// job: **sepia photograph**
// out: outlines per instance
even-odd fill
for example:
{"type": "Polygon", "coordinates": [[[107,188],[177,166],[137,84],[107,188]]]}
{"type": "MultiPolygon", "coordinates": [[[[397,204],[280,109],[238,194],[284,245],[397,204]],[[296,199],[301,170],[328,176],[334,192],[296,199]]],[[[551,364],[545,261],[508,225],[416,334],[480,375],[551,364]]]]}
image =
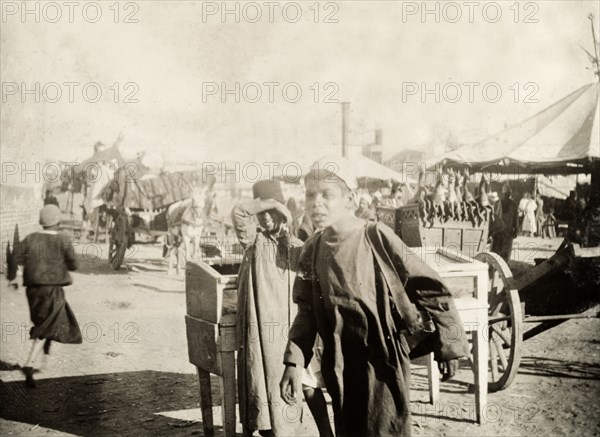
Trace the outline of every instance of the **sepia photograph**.
{"type": "Polygon", "coordinates": [[[100,0],[92,1],[0,0],[0,436],[181,436],[360,437],[399,436],[494,437],[600,436],[600,2],[596,0],[499,0],[495,1],[309,0],[285,1],[100,0]]]}

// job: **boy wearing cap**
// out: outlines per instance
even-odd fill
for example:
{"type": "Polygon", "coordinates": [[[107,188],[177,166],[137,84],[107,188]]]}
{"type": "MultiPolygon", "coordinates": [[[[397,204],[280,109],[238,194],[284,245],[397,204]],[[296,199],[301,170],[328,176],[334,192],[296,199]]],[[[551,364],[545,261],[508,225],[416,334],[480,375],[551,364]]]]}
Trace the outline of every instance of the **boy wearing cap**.
{"type": "MultiPolygon", "coordinates": [[[[302,242],[289,234],[287,227],[291,220],[290,212],[286,207],[280,184],[276,181],[260,181],[253,185],[253,201],[239,202],[232,211],[232,220],[237,236],[245,251],[238,275],[237,335],[238,341],[238,389],[241,421],[246,435],[250,435],[257,430],[263,435],[276,435],[285,436],[296,435],[300,411],[287,406],[281,398],[278,384],[281,370],[281,359],[287,343],[287,333],[295,312],[291,297],[291,289],[295,278],[302,242]]],[[[305,397],[322,435],[332,435],[327,415],[326,402],[316,380],[308,375],[302,380],[306,384],[305,397]]]]}
{"type": "Polygon", "coordinates": [[[288,345],[284,357],[285,370],[280,385],[282,398],[289,404],[295,404],[299,385],[299,371],[310,361],[315,334],[319,334],[324,343],[321,368],[326,387],[332,399],[337,436],[410,435],[409,398],[410,381],[409,352],[406,336],[408,332],[416,334],[423,332],[425,323],[420,317],[417,308],[428,315],[437,329],[420,348],[422,353],[433,351],[446,379],[452,378],[458,366],[457,358],[468,355],[465,334],[456,339],[456,328],[463,329],[448,291],[437,274],[408,249],[392,230],[382,224],[370,225],[353,215],[356,181],[344,161],[336,158],[333,172],[323,170],[329,168],[325,158],[306,177],[306,210],[316,227],[325,228],[306,242],[301,255],[299,273],[294,286],[294,300],[298,305],[298,313],[291,328],[288,345]]]}
{"type": "Polygon", "coordinates": [[[33,376],[33,366],[42,349],[45,354],[49,353],[51,341],[74,344],[82,343],[81,333],[76,318],[65,298],[63,286],[73,284],[69,272],[77,269],[74,250],[70,240],[66,235],[57,233],[61,212],[56,205],[50,204],[44,206],[40,212],[40,220],[43,230],[29,235],[13,248],[13,252],[9,259],[8,278],[10,282],[15,279],[18,265],[24,265],[23,278],[33,326],[30,331],[30,336],[33,341],[29,357],[22,370],[26,377],[27,387],[35,387],[33,376]]]}

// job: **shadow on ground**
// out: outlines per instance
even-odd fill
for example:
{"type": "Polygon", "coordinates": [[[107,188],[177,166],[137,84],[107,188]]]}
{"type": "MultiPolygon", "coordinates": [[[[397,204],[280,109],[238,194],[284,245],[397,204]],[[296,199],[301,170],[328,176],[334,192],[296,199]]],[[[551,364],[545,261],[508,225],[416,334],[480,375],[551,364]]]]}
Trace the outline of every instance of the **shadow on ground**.
{"type": "Polygon", "coordinates": [[[586,380],[600,380],[600,365],[592,363],[587,363],[577,362],[570,360],[563,360],[532,356],[522,358],[519,369],[519,374],[524,374],[551,377],[570,378],[586,380]]]}
{"type": "MultiPolygon", "coordinates": [[[[155,414],[161,412],[198,408],[198,381],[195,375],[153,371],[141,371],[91,375],[37,380],[37,389],[27,389],[23,381],[7,382],[0,383],[0,418],[21,422],[79,435],[202,435],[202,422],[180,420],[155,414]]],[[[213,380],[213,401],[219,403],[217,380],[213,380]]],[[[222,432],[222,428],[215,426],[217,434],[222,432]]]]}

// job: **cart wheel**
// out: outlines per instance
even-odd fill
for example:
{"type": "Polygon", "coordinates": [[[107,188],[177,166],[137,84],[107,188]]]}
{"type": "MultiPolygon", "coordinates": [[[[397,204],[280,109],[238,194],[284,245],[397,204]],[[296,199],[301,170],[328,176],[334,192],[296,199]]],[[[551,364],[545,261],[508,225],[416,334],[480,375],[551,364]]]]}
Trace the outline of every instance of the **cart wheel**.
{"type": "Polygon", "coordinates": [[[124,259],[126,250],[128,246],[128,230],[129,226],[126,214],[120,213],[111,220],[109,244],[109,262],[113,270],[118,270],[122,264],[124,259]]]}
{"type": "Polygon", "coordinates": [[[488,302],[489,306],[488,314],[490,370],[491,374],[488,385],[488,391],[493,392],[501,390],[509,386],[517,375],[521,357],[521,344],[523,340],[523,316],[518,291],[515,287],[512,274],[506,262],[497,254],[489,252],[483,252],[476,255],[475,259],[488,264],[489,270],[488,302]]]}

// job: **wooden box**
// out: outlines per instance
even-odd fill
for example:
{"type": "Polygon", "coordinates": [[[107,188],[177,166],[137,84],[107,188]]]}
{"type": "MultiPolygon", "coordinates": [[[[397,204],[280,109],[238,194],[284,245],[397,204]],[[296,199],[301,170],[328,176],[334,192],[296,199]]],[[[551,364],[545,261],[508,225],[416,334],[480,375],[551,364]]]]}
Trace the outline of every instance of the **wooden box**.
{"type": "MultiPolygon", "coordinates": [[[[487,379],[488,347],[487,339],[488,319],[488,265],[484,263],[465,256],[456,249],[423,247],[414,247],[409,249],[420,255],[421,259],[439,273],[452,294],[464,329],[467,334],[472,336],[473,346],[473,355],[472,359],[474,375],[476,410],[476,422],[481,423],[484,416],[487,400],[487,379]]],[[[439,401],[440,384],[437,366],[434,362],[433,354],[429,354],[428,367],[430,401],[434,404],[439,401]]]]}
{"type": "Polygon", "coordinates": [[[218,324],[224,316],[235,313],[237,305],[237,276],[240,266],[239,262],[216,264],[211,264],[203,262],[188,261],[186,268],[186,304],[187,316],[218,324]]]}
{"type": "Polygon", "coordinates": [[[429,265],[440,275],[450,291],[459,310],[462,321],[472,323],[477,321],[483,324],[487,323],[487,313],[488,265],[464,255],[457,250],[437,247],[414,247],[409,249],[419,255],[421,259],[429,265]],[[486,315],[483,321],[480,316],[470,310],[478,308],[486,308],[486,315]]]}
{"type": "Polygon", "coordinates": [[[443,247],[460,252],[470,257],[474,257],[478,253],[484,250],[488,237],[488,220],[479,225],[475,226],[469,221],[451,220],[441,223],[437,219],[433,225],[425,225],[420,217],[418,204],[412,204],[397,208],[387,207],[377,207],[378,220],[392,228],[399,237],[410,247],[443,247]]]}
{"type": "Polygon", "coordinates": [[[470,297],[480,300],[487,303],[488,265],[464,255],[457,248],[431,247],[413,247],[408,249],[419,255],[421,259],[433,268],[444,280],[455,299],[470,297]]]}

